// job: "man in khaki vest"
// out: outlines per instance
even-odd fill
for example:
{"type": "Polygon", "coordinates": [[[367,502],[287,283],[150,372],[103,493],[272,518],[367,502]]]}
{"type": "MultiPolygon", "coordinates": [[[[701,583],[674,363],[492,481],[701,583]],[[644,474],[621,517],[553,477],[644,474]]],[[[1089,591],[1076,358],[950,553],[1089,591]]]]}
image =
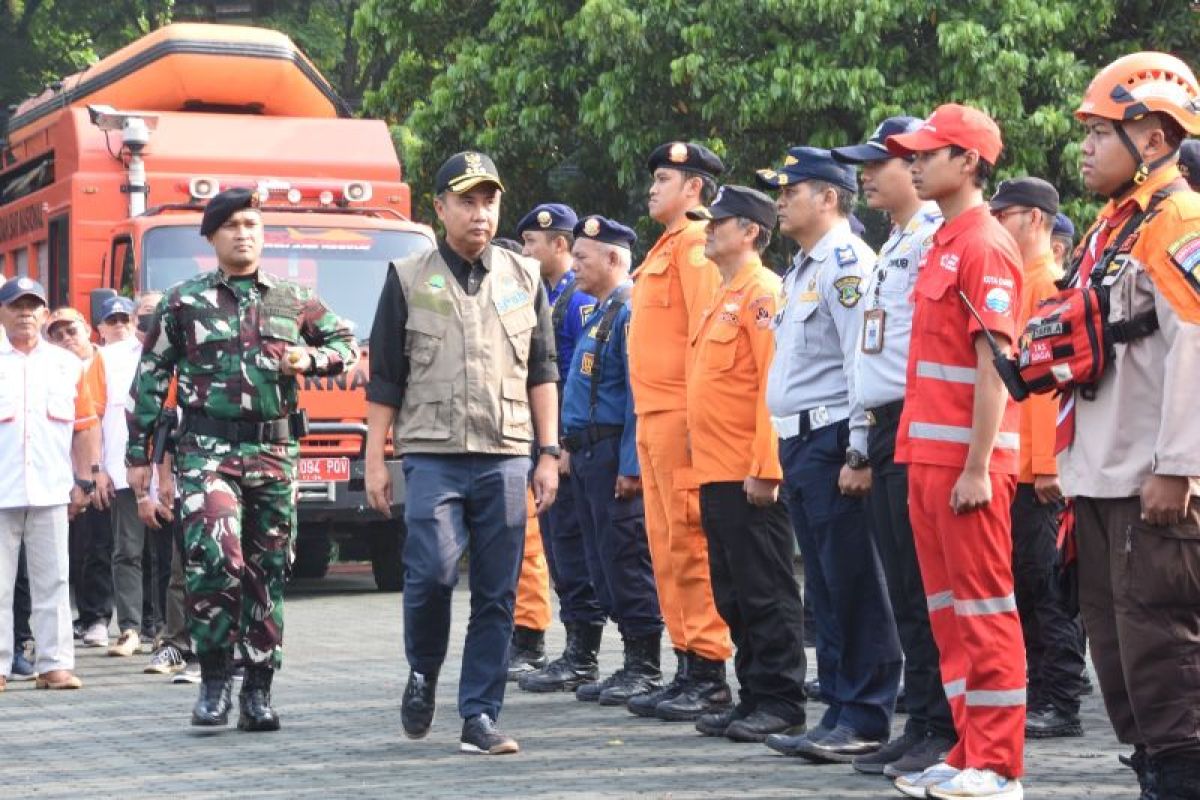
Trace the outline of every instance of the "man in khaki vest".
{"type": "Polygon", "coordinates": [[[508,644],[513,630],[513,607],[525,533],[530,446],[538,444],[532,487],[539,513],[553,502],[558,485],[557,372],[553,327],[537,263],[491,244],[498,224],[503,187],[491,158],[478,152],[462,152],[448,159],[437,172],[435,210],[446,231],[437,248],[390,264],[371,335],[366,486],[370,505],[387,516],[392,502],[392,482],[384,457],[388,430],[403,461],[405,484],[405,647],[410,673],[402,702],[402,724],[408,738],[424,738],[433,720],[436,683],[448,646],[452,592],[462,554],[469,551],[471,612],[460,679],[458,705],[463,720],[461,752],[496,755],[518,752],[517,742],[495,728],[505,692],[508,644]]]}

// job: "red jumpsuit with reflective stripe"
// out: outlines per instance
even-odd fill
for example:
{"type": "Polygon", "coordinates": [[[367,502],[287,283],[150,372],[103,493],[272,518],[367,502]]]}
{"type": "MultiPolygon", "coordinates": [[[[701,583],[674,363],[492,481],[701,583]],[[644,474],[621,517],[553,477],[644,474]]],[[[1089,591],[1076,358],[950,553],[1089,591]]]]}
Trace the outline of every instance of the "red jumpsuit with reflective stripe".
{"type": "Polygon", "coordinates": [[[896,462],[909,464],[910,513],[934,637],[939,647],[942,678],[960,740],[946,760],[956,768],[990,769],[1010,779],[1022,776],[1025,714],[1025,651],[1013,590],[1010,510],[1019,463],[1019,412],[1009,398],[988,469],[994,495],[988,507],[958,515],[950,507],[950,494],[965,465],[971,435],[977,370],[974,339],[982,330],[958,294],[963,292],[981,316],[987,329],[1013,342],[1021,289],[1021,259],[1012,238],[981,204],[948,221],[938,232],[922,263],[914,292],[915,305],[904,408],[897,439],[896,462]]]}

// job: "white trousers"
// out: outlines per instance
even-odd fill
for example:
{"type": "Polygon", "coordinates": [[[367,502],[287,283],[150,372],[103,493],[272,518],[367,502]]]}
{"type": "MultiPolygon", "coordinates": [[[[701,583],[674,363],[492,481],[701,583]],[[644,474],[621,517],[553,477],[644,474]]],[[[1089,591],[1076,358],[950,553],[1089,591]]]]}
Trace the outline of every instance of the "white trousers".
{"type": "Polygon", "coordinates": [[[24,542],[32,603],[31,626],[36,645],[36,672],[40,674],[59,669],[74,670],[74,646],[68,582],[68,523],[67,506],[0,508],[0,675],[10,676],[14,644],[13,599],[20,546],[24,542]]]}

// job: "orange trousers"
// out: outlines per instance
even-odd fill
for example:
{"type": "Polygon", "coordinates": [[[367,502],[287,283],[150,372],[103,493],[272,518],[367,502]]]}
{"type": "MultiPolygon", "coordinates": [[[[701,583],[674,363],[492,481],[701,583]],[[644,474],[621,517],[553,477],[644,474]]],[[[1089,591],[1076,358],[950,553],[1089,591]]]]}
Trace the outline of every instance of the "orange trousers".
{"type": "Polygon", "coordinates": [[[637,417],[637,446],[643,486],[646,530],[662,615],[674,649],[688,652],[709,660],[724,661],[732,655],[732,645],[728,628],[716,609],[711,587],[707,540],[700,521],[698,484],[693,473],[687,448],[686,411],[655,412],[637,417]]]}
{"type": "Polygon", "coordinates": [[[950,507],[950,494],[962,470],[957,468],[919,464],[909,464],[909,510],[933,635],[939,648],[941,676],[959,740],[945,760],[955,768],[991,769],[1004,777],[1018,778],[1022,776],[1026,710],[1026,653],[1015,599],[1012,569],[1011,509],[1016,477],[991,473],[992,498],[988,506],[966,514],[955,514],[950,507]]]}
{"type": "Polygon", "coordinates": [[[514,614],[514,625],[538,631],[545,631],[550,627],[552,616],[548,565],[545,556],[533,495],[531,491],[527,495],[527,521],[524,548],[524,555],[519,576],[514,614]]]}

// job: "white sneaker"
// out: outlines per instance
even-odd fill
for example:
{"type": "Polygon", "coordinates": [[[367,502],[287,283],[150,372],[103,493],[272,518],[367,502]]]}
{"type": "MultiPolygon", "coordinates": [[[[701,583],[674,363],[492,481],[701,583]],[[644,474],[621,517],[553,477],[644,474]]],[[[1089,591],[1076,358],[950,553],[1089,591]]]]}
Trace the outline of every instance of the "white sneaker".
{"type": "Polygon", "coordinates": [[[116,643],[108,648],[107,653],[109,656],[120,657],[127,657],[131,656],[137,652],[140,646],[140,638],[138,632],[132,629],[128,629],[123,632],[116,643]]]}
{"type": "Polygon", "coordinates": [[[106,623],[97,621],[87,627],[82,638],[83,645],[87,647],[107,647],[109,643],[108,625],[106,623]]]}
{"type": "Polygon", "coordinates": [[[909,797],[920,798],[927,798],[927,790],[931,787],[942,784],[952,779],[959,774],[960,771],[943,761],[933,765],[921,772],[913,773],[897,778],[894,783],[895,788],[902,794],[909,797]]]}
{"type": "Polygon", "coordinates": [[[994,800],[1023,800],[1023,788],[1020,781],[1003,777],[993,771],[966,768],[949,780],[929,788],[927,796],[944,800],[953,800],[957,798],[990,798],[994,800]]]}

